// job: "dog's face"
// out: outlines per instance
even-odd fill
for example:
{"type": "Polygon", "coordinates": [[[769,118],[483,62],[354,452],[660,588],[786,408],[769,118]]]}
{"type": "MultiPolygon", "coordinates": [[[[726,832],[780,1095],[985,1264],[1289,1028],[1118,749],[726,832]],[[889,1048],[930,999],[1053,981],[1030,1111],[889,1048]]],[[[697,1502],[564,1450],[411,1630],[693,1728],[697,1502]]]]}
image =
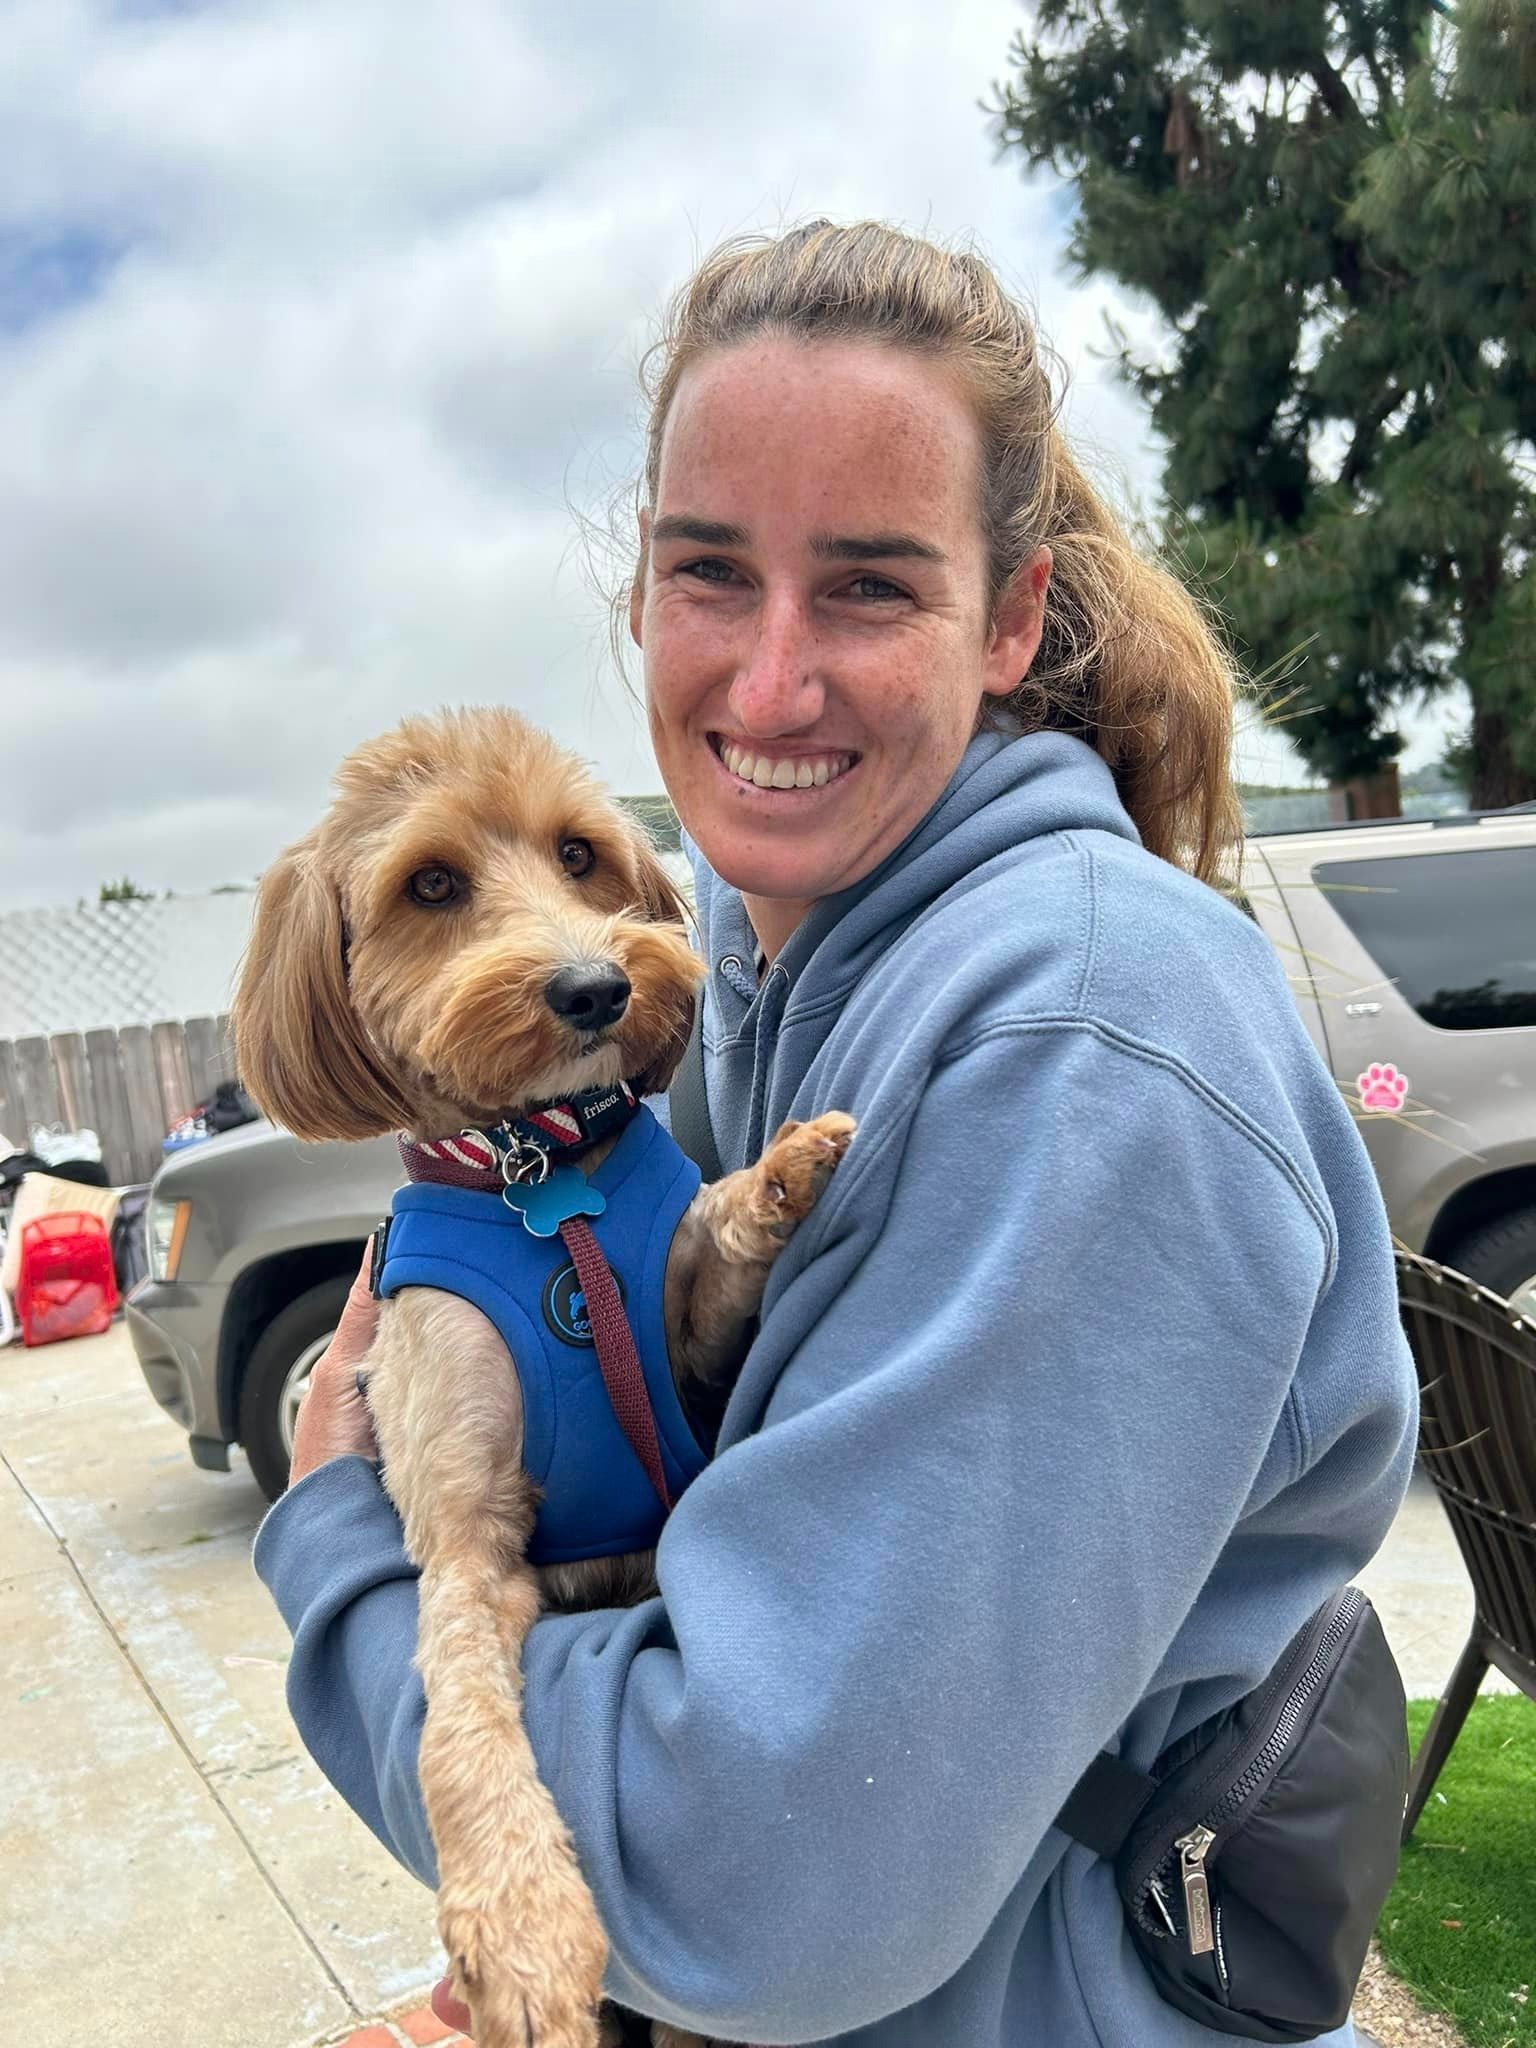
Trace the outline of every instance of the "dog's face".
{"type": "Polygon", "coordinates": [[[650,1090],[664,1086],[686,1042],[701,965],[686,944],[681,903],[642,833],[573,758],[508,710],[489,709],[415,719],[355,751],[336,774],[337,799],[317,831],[288,851],[264,878],[234,1013],[241,1075],[261,1107],[303,1138],[354,1138],[403,1127],[423,1136],[495,1120],[535,1102],[631,1077],[650,1090]]]}

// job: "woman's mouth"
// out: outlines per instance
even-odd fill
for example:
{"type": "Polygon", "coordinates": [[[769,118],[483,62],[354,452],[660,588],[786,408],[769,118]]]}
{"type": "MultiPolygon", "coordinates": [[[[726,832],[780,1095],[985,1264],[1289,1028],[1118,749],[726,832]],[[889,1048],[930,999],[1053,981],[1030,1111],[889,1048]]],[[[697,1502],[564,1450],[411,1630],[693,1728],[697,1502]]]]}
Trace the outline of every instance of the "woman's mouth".
{"type": "Polygon", "coordinates": [[[751,749],[712,733],[711,744],[721,762],[738,781],[760,788],[780,791],[805,790],[824,787],[848,773],[860,756],[842,751],[788,754],[760,748],[751,749]]]}

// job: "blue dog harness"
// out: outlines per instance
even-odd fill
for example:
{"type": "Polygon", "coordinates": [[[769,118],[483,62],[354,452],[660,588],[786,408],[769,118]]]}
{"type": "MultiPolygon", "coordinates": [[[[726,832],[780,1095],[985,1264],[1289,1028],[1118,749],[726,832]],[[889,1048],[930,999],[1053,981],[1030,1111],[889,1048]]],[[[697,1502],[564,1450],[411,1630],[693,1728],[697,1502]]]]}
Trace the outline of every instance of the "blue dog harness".
{"type": "MultiPolygon", "coordinates": [[[[668,1509],[707,1462],[678,1400],[669,1363],[664,1320],[664,1270],[676,1227],[699,1187],[700,1173],[646,1108],[638,1106],[614,1147],[588,1180],[568,1166],[524,1187],[484,1163],[500,1152],[493,1135],[402,1148],[414,1177],[424,1152],[446,1162],[445,1178],[414,1179],[395,1193],[373,1291],[384,1298],[407,1286],[427,1286],[463,1297],[482,1311],[503,1337],[518,1375],[524,1408],[524,1468],[543,1493],[528,1556],[546,1565],[653,1548],[668,1509]],[[616,1414],[594,1342],[593,1320],[572,1250],[559,1234],[563,1214],[580,1218],[578,1248],[594,1237],[619,1290],[649,1399],[665,1500],[616,1414]],[[554,1194],[562,1181],[576,1193],[554,1194]]],[[[537,1144],[549,1141],[525,1124],[517,1128],[537,1144]]]]}

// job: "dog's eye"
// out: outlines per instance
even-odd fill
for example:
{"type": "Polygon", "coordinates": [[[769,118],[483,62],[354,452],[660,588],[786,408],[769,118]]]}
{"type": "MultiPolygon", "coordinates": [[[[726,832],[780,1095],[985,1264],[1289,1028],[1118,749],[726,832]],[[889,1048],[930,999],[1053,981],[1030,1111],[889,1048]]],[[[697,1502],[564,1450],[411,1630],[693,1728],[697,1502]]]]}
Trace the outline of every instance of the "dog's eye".
{"type": "Polygon", "coordinates": [[[416,871],[408,881],[407,892],[412,900],[425,906],[438,907],[454,901],[461,892],[460,878],[451,869],[441,866],[432,866],[416,871]]]}
{"type": "Polygon", "coordinates": [[[586,875],[595,865],[595,854],[590,844],[581,838],[571,838],[562,842],[559,849],[559,858],[567,873],[577,877],[586,875]]]}

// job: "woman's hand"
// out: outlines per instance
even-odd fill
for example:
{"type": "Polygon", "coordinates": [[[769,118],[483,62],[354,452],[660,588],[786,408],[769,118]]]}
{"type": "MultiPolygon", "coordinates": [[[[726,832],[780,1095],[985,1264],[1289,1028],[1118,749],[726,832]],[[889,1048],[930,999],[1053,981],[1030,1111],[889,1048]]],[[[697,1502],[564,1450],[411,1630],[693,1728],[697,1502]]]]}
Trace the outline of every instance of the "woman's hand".
{"type": "Polygon", "coordinates": [[[446,1977],[436,1985],[431,1995],[431,2009],[441,2022],[462,2032],[468,2029],[471,2024],[470,2010],[452,1995],[452,1978],[446,1977]]]}
{"type": "Polygon", "coordinates": [[[308,1389],[298,1409],[289,1477],[290,1486],[320,1465],[338,1457],[356,1454],[376,1461],[378,1453],[370,1415],[359,1385],[359,1373],[377,1330],[379,1306],[369,1289],[370,1246],[349,1292],[335,1335],[311,1374],[308,1389]]]}

